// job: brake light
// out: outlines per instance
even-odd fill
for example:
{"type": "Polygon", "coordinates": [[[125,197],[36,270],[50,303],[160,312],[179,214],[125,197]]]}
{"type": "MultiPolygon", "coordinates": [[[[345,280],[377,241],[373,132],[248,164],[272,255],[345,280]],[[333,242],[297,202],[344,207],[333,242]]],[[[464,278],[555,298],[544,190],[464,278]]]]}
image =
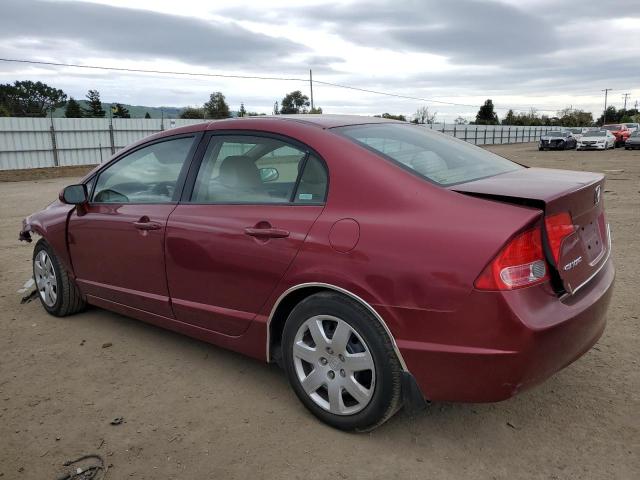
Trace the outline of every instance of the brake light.
{"type": "Polygon", "coordinates": [[[487,266],[475,281],[475,288],[483,290],[510,290],[534,285],[549,280],[542,244],[542,236],[541,227],[537,226],[521,233],[512,239],[487,266]]]}
{"type": "Polygon", "coordinates": [[[566,237],[574,233],[575,229],[571,216],[567,211],[559,214],[552,215],[545,218],[546,231],[549,244],[556,265],[558,264],[562,242],[566,237]]]}

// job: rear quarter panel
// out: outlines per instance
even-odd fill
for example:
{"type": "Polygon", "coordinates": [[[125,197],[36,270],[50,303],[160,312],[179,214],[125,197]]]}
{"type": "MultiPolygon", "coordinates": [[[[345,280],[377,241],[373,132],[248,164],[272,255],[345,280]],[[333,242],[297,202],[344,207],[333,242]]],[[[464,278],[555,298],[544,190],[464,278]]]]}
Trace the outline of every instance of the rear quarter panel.
{"type": "Polygon", "coordinates": [[[338,149],[323,153],[330,170],[330,188],[326,207],[311,229],[300,252],[261,313],[266,316],[279,296],[290,287],[309,282],[327,283],[343,288],[357,295],[380,311],[396,339],[411,335],[411,326],[406,324],[402,310],[419,310],[425,315],[456,312],[470,294],[476,277],[510,237],[519,230],[537,219],[541,214],[540,210],[471,197],[444,189],[414,175],[357,145],[347,142],[338,149]],[[334,223],[345,218],[354,219],[359,225],[359,240],[352,250],[342,253],[332,248],[329,236],[334,223]]]}

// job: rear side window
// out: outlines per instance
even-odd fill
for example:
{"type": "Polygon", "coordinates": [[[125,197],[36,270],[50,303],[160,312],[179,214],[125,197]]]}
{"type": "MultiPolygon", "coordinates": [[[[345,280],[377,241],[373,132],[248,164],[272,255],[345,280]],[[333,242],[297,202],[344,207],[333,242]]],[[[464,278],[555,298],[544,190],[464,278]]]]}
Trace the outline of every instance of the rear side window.
{"type": "Polygon", "coordinates": [[[269,203],[322,203],[325,199],[327,180],[326,171],[322,162],[306,150],[274,138],[238,135],[240,136],[212,136],[209,142],[198,173],[191,198],[192,203],[264,204],[269,203]]]}
{"type": "Polygon", "coordinates": [[[432,131],[420,126],[387,123],[363,125],[335,128],[334,131],[338,131],[354,141],[416,173],[432,182],[444,186],[467,182],[500,174],[519,169],[523,167],[497,155],[463,141],[432,131]]]}

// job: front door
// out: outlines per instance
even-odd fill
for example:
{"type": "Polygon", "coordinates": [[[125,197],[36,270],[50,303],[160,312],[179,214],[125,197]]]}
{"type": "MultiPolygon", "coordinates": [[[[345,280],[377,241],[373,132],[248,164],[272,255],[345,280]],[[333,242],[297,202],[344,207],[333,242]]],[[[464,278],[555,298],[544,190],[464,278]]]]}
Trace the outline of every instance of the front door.
{"type": "Polygon", "coordinates": [[[149,144],[123,156],[99,172],[91,182],[92,187],[91,198],[88,204],[79,206],[72,214],[69,223],[69,247],[73,268],[78,283],[85,294],[167,317],[173,316],[168,295],[164,256],[164,240],[167,218],[177,203],[186,169],[186,164],[195,143],[195,137],[191,135],[171,138],[149,144]]]}
{"type": "Polygon", "coordinates": [[[174,313],[179,320],[228,335],[239,336],[245,331],[295,257],[308,232],[324,206],[328,174],[323,162],[304,147],[269,136],[215,135],[210,138],[189,198],[177,206],[170,216],[167,226],[166,251],[168,282],[174,313]]]}

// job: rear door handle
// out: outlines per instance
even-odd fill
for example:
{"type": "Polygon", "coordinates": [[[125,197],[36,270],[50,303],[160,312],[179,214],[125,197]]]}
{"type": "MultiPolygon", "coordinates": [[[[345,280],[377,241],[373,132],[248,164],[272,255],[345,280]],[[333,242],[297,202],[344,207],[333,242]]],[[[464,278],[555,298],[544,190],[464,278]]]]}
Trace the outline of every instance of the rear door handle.
{"type": "Polygon", "coordinates": [[[249,236],[260,238],[284,238],[289,236],[290,232],[282,229],[274,228],[245,228],[245,234],[249,236]]]}

